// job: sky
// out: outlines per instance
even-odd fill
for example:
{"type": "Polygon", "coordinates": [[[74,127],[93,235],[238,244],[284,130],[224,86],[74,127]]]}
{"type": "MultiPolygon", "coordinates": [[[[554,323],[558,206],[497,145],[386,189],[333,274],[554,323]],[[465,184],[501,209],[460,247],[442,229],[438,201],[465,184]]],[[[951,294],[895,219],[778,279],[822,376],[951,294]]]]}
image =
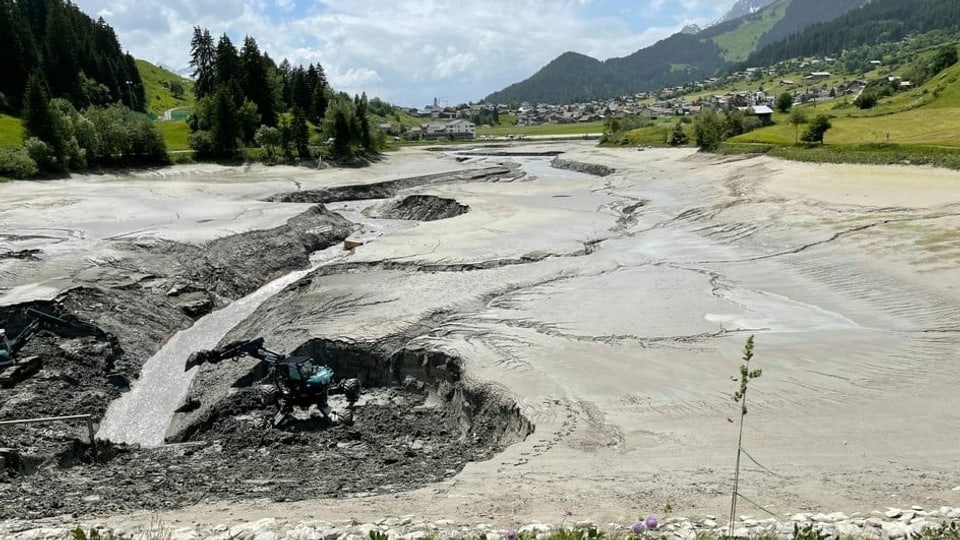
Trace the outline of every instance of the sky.
{"type": "Polygon", "coordinates": [[[206,28],[216,37],[225,32],[238,48],[248,34],[278,63],[285,58],[294,64],[320,63],[335,90],[353,94],[364,92],[401,106],[420,107],[432,103],[434,98],[451,105],[478,101],[490,93],[527,78],[565,51],[574,51],[600,59],[627,55],[666,37],[690,23],[705,24],[718,19],[734,4],[734,0],[207,0],[74,0],[75,4],[92,17],[102,16],[116,31],[123,48],[135,56],[178,71],[189,66],[189,45],[194,25],[206,28]]]}

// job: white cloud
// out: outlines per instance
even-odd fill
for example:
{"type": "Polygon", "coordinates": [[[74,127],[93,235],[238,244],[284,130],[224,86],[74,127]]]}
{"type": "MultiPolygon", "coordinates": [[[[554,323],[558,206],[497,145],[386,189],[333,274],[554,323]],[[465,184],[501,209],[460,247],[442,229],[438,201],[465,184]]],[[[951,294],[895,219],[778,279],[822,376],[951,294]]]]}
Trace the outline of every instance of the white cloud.
{"type": "Polygon", "coordinates": [[[195,24],[208,28],[215,36],[226,31],[238,45],[245,35],[253,35],[262,49],[277,61],[287,57],[292,63],[321,63],[335,88],[352,93],[365,92],[405,105],[424,105],[440,94],[452,102],[476,101],[489,93],[526,78],[564,51],[571,50],[602,59],[626,55],[675,31],[686,22],[705,22],[716,18],[734,0],[652,0],[627,10],[616,0],[128,0],[74,0],[79,7],[91,15],[102,15],[116,29],[122,45],[136,56],[177,69],[189,63],[189,43],[195,24]]]}

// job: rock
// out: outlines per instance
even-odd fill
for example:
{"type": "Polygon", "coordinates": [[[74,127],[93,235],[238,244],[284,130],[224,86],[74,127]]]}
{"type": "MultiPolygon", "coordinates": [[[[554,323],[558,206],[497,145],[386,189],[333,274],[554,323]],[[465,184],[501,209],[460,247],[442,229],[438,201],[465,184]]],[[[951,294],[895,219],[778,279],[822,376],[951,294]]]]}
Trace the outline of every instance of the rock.
{"type": "Polygon", "coordinates": [[[703,527],[708,528],[714,528],[718,526],[717,522],[712,519],[708,519],[710,518],[704,520],[701,524],[703,527]]]}
{"type": "Polygon", "coordinates": [[[529,524],[522,527],[517,531],[520,533],[528,533],[545,534],[551,532],[552,528],[550,525],[546,524],[538,523],[533,524],[529,524]]]}
{"type": "MultiPolygon", "coordinates": [[[[198,540],[203,538],[196,529],[189,527],[183,527],[174,530],[170,533],[169,540],[198,540]]],[[[116,534],[120,537],[119,533],[116,534]]]]}
{"type": "Polygon", "coordinates": [[[336,527],[328,527],[326,528],[318,528],[316,538],[321,538],[324,540],[336,540],[343,532],[342,530],[336,527]]]}
{"type": "Polygon", "coordinates": [[[921,506],[917,505],[913,505],[911,508],[915,511],[922,511],[925,509],[921,506]]]}
{"type": "Polygon", "coordinates": [[[733,536],[737,538],[749,538],[753,536],[752,532],[747,527],[741,527],[734,530],[733,536]]]}
{"type": "Polygon", "coordinates": [[[909,536],[911,532],[910,526],[899,522],[886,522],[883,526],[883,537],[884,537],[890,540],[895,540],[909,536]]]}
{"type": "Polygon", "coordinates": [[[834,512],[829,514],[828,515],[829,519],[834,523],[849,521],[850,517],[841,512],[834,512]]]}
{"type": "Polygon", "coordinates": [[[414,531],[401,536],[401,540],[424,540],[428,538],[429,534],[425,531],[414,531]]]}
{"type": "Polygon", "coordinates": [[[903,515],[903,512],[898,509],[893,508],[889,509],[884,513],[885,517],[886,517],[890,519],[894,519],[898,518],[903,515]]]}
{"type": "Polygon", "coordinates": [[[899,521],[908,524],[913,520],[916,516],[915,512],[911,511],[906,511],[899,517],[899,521]]]}
{"type": "Polygon", "coordinates": [[[879,529],[882,528],[884,522],[878,518],[869,518],[865,520],[865,526],[875,528],[879,529]]]}
{"type": "Polygon", "coordinates": [[[811,519],[809,515],[807,514],[802,513],[798,513],[793,515],[790,519],[793,521],[798,522],[805,522],[810,520],[811,519]]]}
{"type": "Polygon", "coordinates": [[[862,533],[862,529],[859,527],[850,523],[842,522],[837,523],[835,529],[837,534],[841,537],[860,537],[862,533]]]}
{"type": "Polygon", "coordinates": [[[21,532],[10,537],[18,540],[22,539],[24,540],[31,539],[50,540],[67,538],[70,534],[68,529],[58,528],[38,528],[21,532]]]}
{"type": "Polygon", "coordinates": [[[369,538],[371,531],[380,531],[379,527],[373,523],[365,523],[351,528],[348,532],[351,534],[358,535],[365,538],[369,538]]]}

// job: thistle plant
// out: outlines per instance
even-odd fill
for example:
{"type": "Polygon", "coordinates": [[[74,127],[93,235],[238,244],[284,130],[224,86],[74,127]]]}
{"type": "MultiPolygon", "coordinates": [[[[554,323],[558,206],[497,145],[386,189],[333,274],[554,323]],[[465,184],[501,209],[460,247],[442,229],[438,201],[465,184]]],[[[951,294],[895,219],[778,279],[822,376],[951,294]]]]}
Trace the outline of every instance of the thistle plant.
{"type": "Polygon", "coordinates": [[[743,363],[740,367],[739,389],[733,395],[734,402],[740,404],[740,419],[734,481],[732,494],[728,535],[733,538],[737,504],[739,493],[739,483],[741,456],[743,452],[742,443],[744,419],[748,412],[746,399],[750,380],[761,377],[762,369],[750,369],[750,363],[753,358],[754,338],[752,334],[747,340],[743,352],[743,363]]]}

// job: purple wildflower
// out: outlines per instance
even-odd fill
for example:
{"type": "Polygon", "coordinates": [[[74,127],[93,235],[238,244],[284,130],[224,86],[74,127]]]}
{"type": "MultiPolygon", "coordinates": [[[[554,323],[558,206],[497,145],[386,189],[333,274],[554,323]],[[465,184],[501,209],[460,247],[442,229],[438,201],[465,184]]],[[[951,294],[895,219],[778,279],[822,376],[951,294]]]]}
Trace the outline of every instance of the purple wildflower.
{"type": "Polygon", "coordinates": [[[639,535],[644,533],[646,529],[646,524],[642,521],[637,521],[632,525],[631,530],[633,533],[639,535]]]}
{"type": "Polygon", "coordinates": [[[574,514],[573,513],[572,509],[568,507],[564,509],[564,514],[563,512],[564,517],[570,517],[574,514]]]}
{"type": "Polygon", "coordinates": [[[653,530],[657,529],[658,525],[658,521],[656,517],[650,514],[645,520],[645,524],[648,529],[653,530]]]}
{"type": "Polygon", "coordinates": [[[516,540],[517,536],[517,531],[514,529],[508,529],[505,534],[507,540],[516,540]]]}

